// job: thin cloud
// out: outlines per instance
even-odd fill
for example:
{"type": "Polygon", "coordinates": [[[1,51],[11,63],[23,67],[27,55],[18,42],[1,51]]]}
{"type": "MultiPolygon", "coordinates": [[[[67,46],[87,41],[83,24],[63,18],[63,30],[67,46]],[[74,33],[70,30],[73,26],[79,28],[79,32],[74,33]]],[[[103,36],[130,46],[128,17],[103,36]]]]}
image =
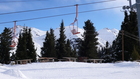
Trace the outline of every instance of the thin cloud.
{"type": "Polygon", "coordinates": [[[16,11],[16,10],[21,8],[22,4],[21,6],[21,3],[14,3],[10,4],[12,3],[9,4],[8,3],[0,5],[0,10],[1,12],[12,11],[16,11]]]}
{"type": "Polygon", "coordinates": [[[0,11],[4,11],[11,10],[11,7],[9,6],[4,5],[0,5],[0,11]]]}

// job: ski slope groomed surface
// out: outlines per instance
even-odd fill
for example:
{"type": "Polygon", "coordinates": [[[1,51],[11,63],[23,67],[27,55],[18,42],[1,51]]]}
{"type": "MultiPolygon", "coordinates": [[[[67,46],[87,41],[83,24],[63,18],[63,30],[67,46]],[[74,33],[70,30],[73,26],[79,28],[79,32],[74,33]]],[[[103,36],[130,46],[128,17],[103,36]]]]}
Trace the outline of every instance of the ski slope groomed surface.
{"type": "Polygon", "coordinates": [[[6,65],[0,66],[0,79],[140,79],[140,63],[136,62],[130,62],[112,63],[101,63],[103,64],[97,63],[98,64],[92,63],[88,63],[70,62],[50,62],[46,63],[35,63],[23,65],[6,65]]]}

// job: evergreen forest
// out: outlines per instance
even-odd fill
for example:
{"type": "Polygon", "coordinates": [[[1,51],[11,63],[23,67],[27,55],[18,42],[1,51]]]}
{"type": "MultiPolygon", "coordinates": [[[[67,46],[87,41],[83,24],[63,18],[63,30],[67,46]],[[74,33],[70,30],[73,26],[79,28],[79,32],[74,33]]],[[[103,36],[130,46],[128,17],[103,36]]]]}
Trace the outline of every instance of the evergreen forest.
{"type": "Polygon", "coordinates": [[[37,55],[35,46],[32,38],[31,29],[27,27],[24,27],[21,31],[19,35],[18,41],[17,48],[15,53],[9,51],[11,50],[10,47],[9,47],[12,41],[12,32],[10,28],[5,28],[1,34],[0,35],[0,63],[8,64],[11,62],[10,61],[26,59],[32,59],[32,62],[36,62],[37,61],[37,57],[54,57],[58,59],[62,59],[64,57],[76,57],[74,58],[82,57],[86,57],[90,59],[104,59],[104,62],[109,62],[124,61],[128,61],[139,60],[140,58],[140,45],[138,37],[137,16],[135,11],[126,11],[128,10],[124,11],[124,13],[125,16],[123,21],[120,27],[122,27],[121,28],[118,35],[111,45],[110,46],[108,40],[105,47],[99,48],[97,47],[99,43],[98,42],[98,37],[97,39],[98,34],[94,25],[90,20],[85,21],[83,26],[84,32],[82,35],[83,39],[78,39],[80,38],[74,39],[75,45],[72,45],[73,40],[67,39],[66,40],[64,20],[60,23],[59,37],[57,40],[54,34],[54,31],[51,27],[49,31],[46,31],[46,36],[44,40],[43,45],[40,49],[41,49],[40,56],[37,55]]]}

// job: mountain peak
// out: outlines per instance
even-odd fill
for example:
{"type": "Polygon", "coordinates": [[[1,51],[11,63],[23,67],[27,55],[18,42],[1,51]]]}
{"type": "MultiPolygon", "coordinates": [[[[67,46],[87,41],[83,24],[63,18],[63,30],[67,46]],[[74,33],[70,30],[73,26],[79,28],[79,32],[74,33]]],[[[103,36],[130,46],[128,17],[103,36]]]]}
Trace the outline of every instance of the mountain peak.
{"type": "Polygon", "coordinates": [[[105,28],[98,31],[99,34],[98,37],[99,40],[98,41],[100,42],[101,46],[103,46],[104,47],[107,41],[111,44],[109,45],[111,45],[113,41],[117,36],[119,32],[119,30],[115,29],[111,29],[105,28]]]}
{"type": "MultiPolygon", "coordinates": [[[[104,47],[106,43],[107,40],[111,45],[113,41],[117,36],[119,31],[116,29],[114,29],[110,30],[109,28],[105,28],[98,31],[98,33],[100,35],[97,36],[99,44],[98,47],[101,48],[99,47],[104,47]]],[[[36,28],[31,28],[32,37],[34,42],[35,48],[37,48],[37,54],[40,55],[41,49],[40,49],[43,45],[44,40],[46,36],[46,31],[43,31],[36,28]]],[[[84,33],[84,29],[78,28],[78,32],[81,32],[78,34],[73,35],[71,31],[72,27],[68,26],[66,26],[65,29],[65,34],[67,38],[65,39],[70,39],[70,40],[74,38],[79,38],[83,39],[82,34],[84,33]]],[[[24,26],[17,26],[16,31],[16,33],[18,36],[21,31],[22,29],[23,31],[24,26]]],[[[59,38],[59,34],[60,28],[56,28],[58,29],[54,29],[54,34],[56,37],[57,40],[59,38]]]]}

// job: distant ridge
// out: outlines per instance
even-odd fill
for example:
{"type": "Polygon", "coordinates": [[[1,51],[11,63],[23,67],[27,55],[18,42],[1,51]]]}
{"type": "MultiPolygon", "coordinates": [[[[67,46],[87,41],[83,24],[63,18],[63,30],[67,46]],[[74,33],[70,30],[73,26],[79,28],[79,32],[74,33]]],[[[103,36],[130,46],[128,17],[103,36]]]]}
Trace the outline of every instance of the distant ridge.
{"type": "MultiPolygon", "coordinates": [[[[111,45],[113,41],[117,36],[119,32],[119,30],[115,29],[111,29],[105,28],[103,29],[102,29],[98,31],[97,31],[99,35],[97,36],[99,44],[98,47],[100,48],[101,47],[105,47],[106,41],[108,41],[110,45],[111,45]]],[[[32,37],[34,42],[35,48],[37,48],[37,54],[40,55],[41,49],[41,48],[43,45],[44,39],[46,35],[46,31],[43,31],[36,28],[31,28],[32,37]]],[[[84,29],[78,28],[78,31],[81,33],[74,35],[72,34],[70,29],[69,26],[66,26],[65,29],[65,34],[68,40],[69,38],[70,40],[74,38],[81,38],[82,40],[82,36],[80,36],[84,33],[84,29]]],[[[19,35],[20,31],[22,31],[23,27],[24,26],[17,26],[16,31],[17,38],[19,35]]],[[[56,37],[57,40],[59,37],[59,28],[55,29],[54,30],[54,34],[56,37]]]]}

